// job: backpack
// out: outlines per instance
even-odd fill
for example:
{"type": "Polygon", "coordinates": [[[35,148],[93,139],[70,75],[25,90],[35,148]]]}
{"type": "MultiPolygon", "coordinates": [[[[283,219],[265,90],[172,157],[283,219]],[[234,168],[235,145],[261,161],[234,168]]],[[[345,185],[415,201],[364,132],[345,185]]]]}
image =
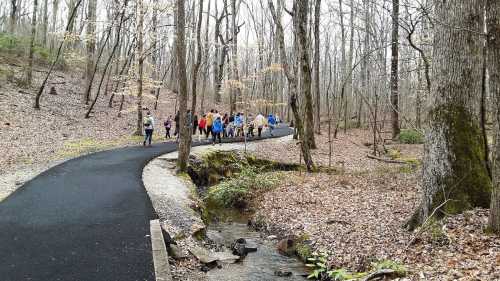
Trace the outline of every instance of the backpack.
{"type": "Polygon", "coordinates": [[[214,133],[218,133],[222,132],[222,123],[220,119],[216,119],[213,124],[213,129],[212,129],[214,133]]]}
{"type": "Polygon", "coordinates": [[[168,120],[164,122],[164,127],[169,128],[171,127],[171,122],[172,121],[168,120]]]}

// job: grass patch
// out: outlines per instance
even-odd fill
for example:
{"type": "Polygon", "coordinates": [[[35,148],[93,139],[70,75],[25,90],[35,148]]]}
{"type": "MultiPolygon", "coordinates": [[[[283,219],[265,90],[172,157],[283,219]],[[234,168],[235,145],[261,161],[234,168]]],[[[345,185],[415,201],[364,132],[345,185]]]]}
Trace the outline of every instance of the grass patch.
{"type": "Polygon", "coordinates": [[[311,257],[313,253],[313,249],[309,241],[310,238],[308,234],[303,234],[297,239],[296,244],[296,253],[297,255],[302,261],[307,262],[307,259],[311,257]]]}
{"type": "MultiPolygon", "coordinates": [[[[72,158],[87,154],[96,152],[117,147],[125,146],[129,144],[136,145],[142,145],[144,138],[143,136],[125,135],[118,138],[109,140],[105,140],[92,138],[86,138],[66,141],[61,149],[55,153],[55,159],[61,159],[72,158]]],[[[163,141],[159,138],[156,138],[154,142],[163,141]]]]}
{"type": "Polygon", "coordinates": [[[83,139],[71,141],[65,143],[63,148],[57,153],[58,158],[71,158],[76,157],[81,155],[98,151],[111,146],[111,143],[98,140],[91,138],[87,138],[83,139]]]}
{"type": "Polygon", "coordinates": [[[399,137],[399,141],[404,144],[422,144],[424,141],[424,137],[422,133],[416,130],[412,129],[403,129],[405,130],[401,130],[399,137]]]}

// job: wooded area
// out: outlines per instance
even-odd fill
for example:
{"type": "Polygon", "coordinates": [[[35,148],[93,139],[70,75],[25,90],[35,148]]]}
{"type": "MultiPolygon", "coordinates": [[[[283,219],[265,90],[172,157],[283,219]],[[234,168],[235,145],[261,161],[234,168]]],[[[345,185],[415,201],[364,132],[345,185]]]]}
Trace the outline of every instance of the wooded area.
{"type": "Polygon", "coordinates": [[[445,1],[435,0],[111,0],[1,0],[0,5],[0,53],[19,48],[24,60],[22,77],[18,86],[33,94],[33,107],[44,111],[44,97],[58,85],[49,84],[56,70],[78,73],[85,82],[80,102],[88,122],[94,122],[96,104],[107,104],[110,114],[120,116],[125,110],[137,113],[136,135],[143,135],[143,112],[164,106],[161,102],[170,92],[175,94],[174,112],[179,112],[180,134],[178,168],[186,171],[192,139],[191,115],[201,115],[212,108],[220,108],[232,115],[238,112],[274,114],[295,128],[299,153],[310,173],[318,169],[311,152],[318,146],[318,135],[328,134],[331,161],[331,142],[339,133],[354,128],[365,128],[372,133],[372,157],[384,159],[387,152],[384,144],[399,141],[401,134],[411,132],[425,137],[421,179],[422,199],[406,226],[412,230],[430,221],[477,207],[490,208],[489,230],[500,234],[500,71],[500,2],[492,0],[445,1]],[[42,81],[32,79],[38,65],[45,67],[42,81]],[[134,101],[136,108],[124,108],[124,100],[134,101]],[[144,99],[154,100],[154,108],[145,108],[144,99]]]}

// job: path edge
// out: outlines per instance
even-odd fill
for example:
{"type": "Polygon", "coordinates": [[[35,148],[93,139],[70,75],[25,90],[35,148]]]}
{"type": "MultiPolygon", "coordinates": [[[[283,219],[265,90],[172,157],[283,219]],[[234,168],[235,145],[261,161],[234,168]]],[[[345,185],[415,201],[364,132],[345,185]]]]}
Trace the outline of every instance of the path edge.
{"type": "Polygon", "coordinates": [[[150,228],[152,251],[153,259],[155,275],[155,281],[171,281],[172,279],[169,262],[168,261],[168,254],[165,243],[161,227],[158,219],[154,220],[150,220],[150,228]]]}

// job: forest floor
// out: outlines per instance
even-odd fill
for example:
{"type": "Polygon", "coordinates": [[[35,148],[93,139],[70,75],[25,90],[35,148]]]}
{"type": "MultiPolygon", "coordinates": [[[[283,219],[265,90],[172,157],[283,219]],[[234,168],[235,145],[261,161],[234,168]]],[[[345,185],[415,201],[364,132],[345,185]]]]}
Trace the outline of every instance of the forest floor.
{"type": "MultiPolygon", "coordinates": [[[[447,217],[441,222],[432,222],[425,230],[412,233],[405,230],[403,225],[415,209],[420,199],[419,180],[421,173],[420,165],[414,165],[421,160],[423,146],[395,144],[386,146],[394,155],[410,164],[393,164],[367,158],[370,149],[364,145],[370,141],[370,133],[365,130],[349,130],[346,135],[341,133],[333,142],[332,163],[333,167],[343,167],[338,174],[308,174],[290,171],[279,187],[262,195],[256,204],[256,221],[264,222],[269,232],[283,237],[293,235],[310,239],[316,250],[329,253],[329,263],[335,268],[343,268],[356,272],[364,272],[374,261],[389,260],[401,263],[408,269],[410,280],[500,280],[500,238],[485,233],[488,215],[488,210],[476,209],[461,215],[447,217]]],[[[299,162],[295,141],[290,140],[282,142],[268,140],[261,142],[257,153],[259,157],[285,162],[299,162]]],[[[319,135],[317,139],[318,149],[314,150],[313,157],[318,165],[328,165],[328,140],[326,135],[319,135]]]]}

